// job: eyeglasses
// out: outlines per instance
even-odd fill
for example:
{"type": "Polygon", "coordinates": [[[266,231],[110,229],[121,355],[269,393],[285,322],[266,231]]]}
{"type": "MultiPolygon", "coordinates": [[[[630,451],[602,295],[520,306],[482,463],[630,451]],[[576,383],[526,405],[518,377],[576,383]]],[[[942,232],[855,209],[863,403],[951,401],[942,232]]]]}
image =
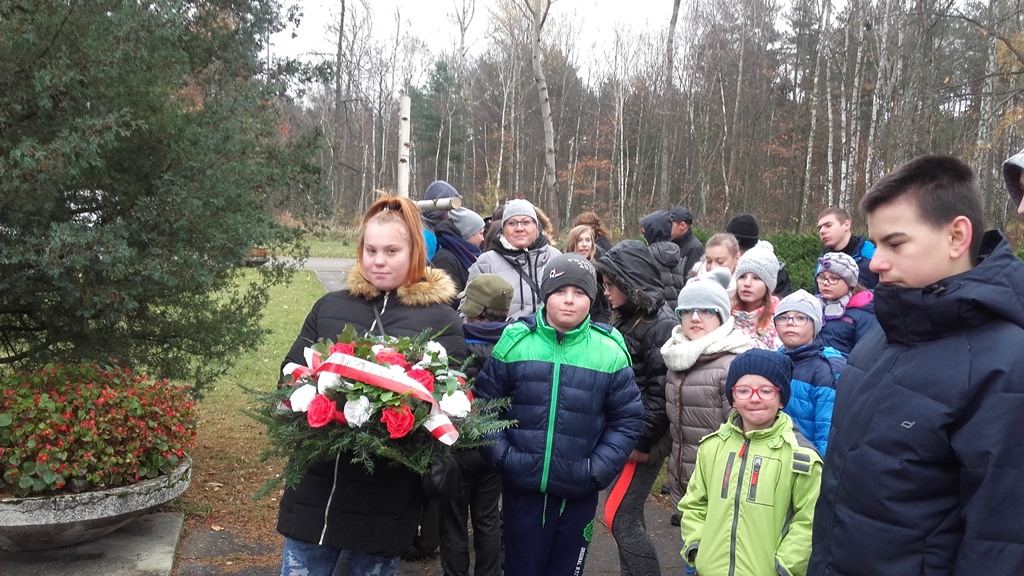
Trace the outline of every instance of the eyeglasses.
{"type": "Polygon", "coordinates": [[[762,400],[771,400],[776,397],[780,389],[775,386],[766,385],[756,388],[757,389],[747,386],[735,386],[732,391],[735,399],[745,400],[749,399],[755,394],[762,400]]]}
{"type": "Polygon", "coordinates": [[[829,285],[829,286],[838,284],[842,280],[840,277],[832,276],[825,276],[823,273],[817,276],[816,280],[818,284],[829,285]]]}
{"type": "Polygon", "coordinates": [[[521,220],[512,220],[504,222],[503,226],[505,226],[513,229],[518,228],[528,229],[535,222],[531,219],[523,219],[521,220]]]}
{"type": "Polygon", "coordinates": [[[686,308],[677,310],[677,312],[680,318],[691,317],[696,314],[701,320],[708,320],[718,315],[718,308],[686,308]]]}
{"type": "Polygon", "coordinates": [[[801,314],[797,314],[795,315],[781,315],[774,318],[774,323],[777,325],[786,325],[791,323],[795,326],[805,326],[811,318],[801,314]]]}

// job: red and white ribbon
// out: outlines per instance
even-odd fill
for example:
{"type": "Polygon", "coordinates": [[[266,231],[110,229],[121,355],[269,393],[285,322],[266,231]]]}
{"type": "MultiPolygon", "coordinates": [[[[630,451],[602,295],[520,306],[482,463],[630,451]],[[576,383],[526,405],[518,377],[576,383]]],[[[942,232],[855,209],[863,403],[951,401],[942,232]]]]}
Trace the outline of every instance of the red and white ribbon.
{"type": "Polygon", "coordinates": [[[307,366],[289,363],[284,367],[283,372],[292,375],[297,382],[300,378],[308,377],[317,381],[320,393],[341,383],[341,378],[356,381],[401,394],[406,394],[431,404],[429,417],[423,422],[423,426],[438,440],[447,445],[453,445],[458,439],[459,433],[448,417],[444,414],[435,398],[424,386],[403,372],[346,354],[336,352],[328,357],[326,361],[321,361],[320,354],[311,348],[306,348],[304,352],[307,366]]]}

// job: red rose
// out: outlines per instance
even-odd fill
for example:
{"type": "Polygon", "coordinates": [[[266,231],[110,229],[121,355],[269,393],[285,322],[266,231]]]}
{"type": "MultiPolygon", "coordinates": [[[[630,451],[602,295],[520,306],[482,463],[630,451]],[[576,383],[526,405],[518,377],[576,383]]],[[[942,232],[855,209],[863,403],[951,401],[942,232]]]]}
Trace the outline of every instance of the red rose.
{"type": "Polygon", "coordinates": [[[421,384],[430,392],[434,392],[434,388],[435,378],[429,371],[421,369],[414,369],[407,372],[407,375],[421,384]]]}
{"type": "Polygon", "coordinates": [[[328,355],[336,353],[340,353],[350,355],[354,355],[354,347],[352,343],[336,343],[331,346],[329,350],[328,355]]]}
{"type": "Polygon", "coordinates": [[[390,407],[383,410],[381,421],[386,424],[391,438],[395,439],[403,437],[409,433],[414,425],[415,419],[411,409],[406,405],[403,404],[398,407],[390,407]]]}
{"type": "Polygon", "coordinates": [[[379,352],[374,356],[379,363],[394,365],[407,369],[411,366],[404,355],[393,350],[385,349],[379,352]]]}
{"type": "Polygon", "coordinates": [[[336,403],[328,399],[326,396],[318,394],[310,402],[307,411],[307,420],[310,427],[321,427],[325,426],[333,421],[336,410],[336,403]]]}

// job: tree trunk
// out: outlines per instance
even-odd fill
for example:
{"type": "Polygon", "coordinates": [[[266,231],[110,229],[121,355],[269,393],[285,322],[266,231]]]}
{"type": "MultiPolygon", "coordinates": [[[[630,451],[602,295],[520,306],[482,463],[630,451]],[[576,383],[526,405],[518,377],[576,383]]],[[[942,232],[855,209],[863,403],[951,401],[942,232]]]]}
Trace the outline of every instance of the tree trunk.
{"type": "Polygon", "coordinates": [[[670,108],[673,100],[674,74],[674,36],[681,0],[673,0],[673,9],[666,37],[665,68],[664,88],[660,105],[661,126],[660,153],[660,165],[658,205],[664,207],[675,204],[681,199],[677,198],[669,199],[669,140],[671,120],[670,108]]]}
{"type": "Polygon", "coordinates": [[[540,111],[544,134],[544,145],[545,155],[542,197],[547,196],[546,211],[554,229],[548,232],[550,239],[557,235],[560,222],[559,211],[555,189],[555,177],[556,173],[554,135],[550,101],[546,79],[543,67],[541,40],[541,34],[550,6],[551,0],[530,0],[530,13],[532,17],[532,61],[535,85],[537,90],[540,104],[540,111]]]}

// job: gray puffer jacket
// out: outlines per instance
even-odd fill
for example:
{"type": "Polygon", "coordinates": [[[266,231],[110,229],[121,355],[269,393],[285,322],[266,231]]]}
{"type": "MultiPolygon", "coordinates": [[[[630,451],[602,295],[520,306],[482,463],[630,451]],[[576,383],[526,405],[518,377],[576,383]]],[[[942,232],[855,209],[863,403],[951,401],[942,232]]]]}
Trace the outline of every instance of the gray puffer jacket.
{"type": "Polygon", "coordinates": [[[514,293],[508,316],[509,321],[534,314],[543,304],[540,288],[544,269],[551,259],[561,254],[559,250],[551,246],[544,235],[540,235],[530,248],[523,250],[513,249],[501,235],[492,250],[483,253],[470,268],[467,283],[478,275],[487,273],[499,275],[513,287],[514,293]]]}
{"type": "Polygon", "coordinates": [[[674,327],[671,338],[662,346],[662,355],[668,368],[665,393],[672,443],[668,469],[670,494],[675,502],[681,500],[695,466],[698,445],[703,437],[716,431],[726,419],[731,409],[725,394],[725,384],[729,367],[736,355],[754,347],[754,342],[735,327],[734,320],[730,317],[721,327],[696,340],[688,340],[681,326],[674,327]]]}

